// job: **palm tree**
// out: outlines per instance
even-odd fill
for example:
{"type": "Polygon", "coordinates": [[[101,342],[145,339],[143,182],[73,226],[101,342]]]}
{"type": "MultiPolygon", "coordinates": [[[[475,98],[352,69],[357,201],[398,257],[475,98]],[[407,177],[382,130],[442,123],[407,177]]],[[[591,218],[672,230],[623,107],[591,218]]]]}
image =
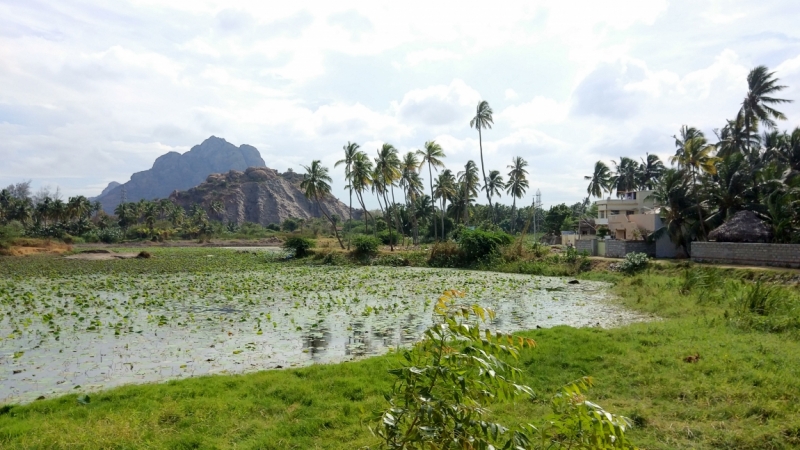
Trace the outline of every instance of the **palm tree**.
{"type": "MultiPolygon", "coordinates": [[[[382,147],[378,150],[378,155],[375,169],[381,174],[381,181],[384,186],[383,190],[385,196],[386,186],[391,189],[392,203],[394,206],[394,227],[399,231],[399,220],[397,216],[397,210],[393,190],[394,183],[400,179],[401,175],[400,167],[401,163],[399,158],[397,149],[389,143],[384,143],[382,147]]],[[[393,237],[390,231],[390,248],[393,252],[393,237]]],[[[387,212],[389,208],[387,203],[387,212]]]]}
{"type": "Polygon", "coordinates": [[[733,153],[722,159],[716,165],[716,173],[713,177],[713,182],[708,185],[708,197],[714,212],[708,217],[708,221],[718,227],[733,214],[743,209],[749,209],[747,196],[749,177],[748,172],[749,168],[742,153],[733,153]]]}
{"type": "MultiPolygon", "coordinates": [[[[745,125],[744,113],[740,110],[737,114],[736,119],[726,121],[726,125],[719,131],[715,130],[718,140],[717,146],[718,156],[725,157],[734,153],[745,153],[754,145],[758,143],[757,128],[753,123],[749,127],[745,125]]],[[[676,146],[681,147],[676,141],[676,146]]]]}
{"type": "Polygon", "coordinates": [[[616,188],[618,197],[625,193],[635,191],[637,187],[637,176],[640,172],[639,163],[628,157],[620,157],[619,163],[612,160],[616,172],[613,181],[613,187],[616,188]]]}
{"type": "MultiPolygon", "coordinates": [[[[487,101],[483,100],[478,103],[476,110],[476,115],[470,120],[470,127],[476,128],[479,133],[479,141],[481,164],[481,171],[483,176],[484,184],[487,182],[485,171],[484,161],[482,149],[482,134],[481,130],[486,128],[491,129],[493,122],[493,112],[487,101]]],[[[493,212],[493,224],[494,222],[494,213],[492,205],[491,196],[487,189],[487,198],[490,208],[493,212]]]]}
{"type": "Polygon", "coordinates": [[[638,176],[640,188],[649,190],[653,190],[658,180],[666,168],[663,163],[657,155],[647,153],[645,158],[642,159],[642,162],[639,166],[640,171],[638,176]]]}
{"type": "Polygon", "coordinates": [[[326,198],[331,194],[331,188],[329,183],[332,181],[327,168],[321,165],[320,160],[313,160],[310,166],[304,166],[306,173],[301,184],[301,188],[308,199],[314,199],[319,209],[331,224],[333,228],[335,235],[342,249],[346,249],[340,237],[335,223],[325,210],[320,200],[326,198]]]}
{"type": "Polygon", "coordinates": [[[775,120],[785,120],[786,116],[781,112],[773,109],[771,105],[777,105],[791,102],[791,100],[782,99],[771,96],[786,88],[786,86],[778,85],[778,79],[774,77],[774,72],[769,72],[767,66],[758,66],[751,70],[747,77],[748,85],[748,92],[742,103],[741,112],[744,118],[745,128],[751,128],[751,125],[755,127],[760,123],[770,130],[776,128],[775,120]]]}
{"type": "Polygon", "coordinates": [[[584,177],[585,180],[591,180],[587,189],[588,194],[598,198],[602,198],[604,190],[611,193],[612,177],[611,169],[602,161],[597,161],[594,168],[593,175],[584,177]]]}
{"type": "Polygon", "coordinates": [[[417,220],[416,212],[413,208],[414,201],[422,190],[422,181],[417,170],[420,165],[416,152],[407,152],[404,156],[400,166],[401,173],[400,184],[404,189],[405,202],[411,214],[411,218],[414,231],[413,242],[416,246],[418,237],[417,220]]]}
{"type": "Polygon", "coordinates": [[[460,184],[460,190],[459,194],[461,197],[463,211],[464,223],[468,225],[469,219],[469,209],[472,199],[476,197],[481,186],[479,180],[477,170],[477,166],[474,161],[470,160],[465,164],[465,170],[458,173],[458,180],[460,184]]]}
{"type": "Polygon", "coordinates": [[[706,233],[705,224],[703,219],[701,201],[698,191],[699,187],[697,180],[698,172],[701,172],[712,175],[716,173],[715,163],[720,159],[713,156],[714,146],[709,144],[701,132],[692,137],[682,141],[683,147],[679,149],[675,156],[670,158],[670,162],[677,165],[679,169],[686,171],[691,179],[693,190],[693,194],[697,207],[698,216],[703,237],[706,233]]]}
{"type": "Polygon", "coordinates": [[[452,199],[456,194],[456,182],[455,177],[450,169],[445,169],[438,176],[434,186],[434,198],[440,199],[442,203],[441,216],[441,220],[442,240],[444,241],[445,237],[444,218],[447,201],[452,199]]]}
{"type": "Polygon", "coordinates": [[[372,176],[373,167],[372,162],[364,151],[358,151],[354,156],[351,164],[350,177],[350,186],[355,192],[364,213],[365,232],[368,232],[368,224],[367,220],[368,214],[363,197],[363,192],[373,183],[372,176]]]}
{"type": "Polygon", "coordinates": [[[658,239],[663,233],[667,233],[676,247],[682,247],[687,255],[689,255],[690,243],[694,234],[696,221],[693,215],[694,208],[689,197],[689,190],[686,184],[687,180],[684,174],[674,169],[666,169],[653,195],[654,199],[662,206],[662,216],[665,226],[654,233],[653,238],[658,239]]]}
{"type": "MultiPolygon", "coordinates": [[[[224,218],[222,214],[226,211],[225,210],[224,204],[219,200],[215,200],[211,202],[210,207],[211,212],[212,212],[221,220],[225,219],[224,218]]],[[[161,207],[157,206],[157,209],[161,207]]]]}
{"type": "MultiPolygon", "coordinates": [[[[356,155],[359,151],[359,146],[357,143],[353,143],[349,142],[343,147],[345,157],[335,163],[334,167],[344,164],[345,166],[345,179],[348,183],[349,197],[349,220],[352,221],[352,201],[353,191],[351,175],[352,164],[356,155]]],[[[348,248],[349,250],[350,242],[348,238],[348,248]]]]}
{"type": "Polygon", "coordinates": [[[195,225],[199,225],[207,221],[207,214],[205,210],[199,203],[194,203],[190,209],[189,214],[192,220],[195,225]]]}
{"type": "Polygon", "coordinates": [[[152,234],[158,215],[158,204],[154,202],[148,202],[145,207],[143,214],[146,225],[152,234]]]}
{"type": "Polygon", "coordinates": [[[185,210],[181,207],[177,205],[173,205],[170,209],[167,214],[170,221],[174,227],[178,227],[183,221],[185,217],[185,210]]]}
{"type": "Polygon", "coordinates": [[[512,228],[511,232],[514,233],[516,224],[515,207],[516,199],[523,197],[526,191],[529,186],[527,178],[528,171],[524,168],[529,164],[521,157],[517,156],[512,159],[512,164],[507,166],[507,168],[511,169],[508,174],[509,181],[506,187],[506,191],[512,198],[512,209],[511,216],[512,228]]]}
{"type": "MultiPolygon", "coordinates": [[[[489,198],[493,198],[495,196],[500,197],[504,188],[505,188],[506,184],[502,176],[498,170],[490,170],[489,176],[486,179],[483,189],[487,191],[489,198]]],[[[494,210],[492,210],[492,214],[493,218],[497,215],[494,210]]]]}
{"type": "MultiPolygon", "coordinates": [[[[441,146],[433,140],[425,142],[424,146],[424,150],[418,150],[418,154],[422,157],[420,163],[420,167],[425,164],[427,164],[429,169],[429,181],[431,192],[431,198],[435,198],[433,191],[433,185],[432,168],[445,167],[442,159],[446,157],[446,156],[441,146]]],[[[434,217],[433,226],[434,224],[434,238],[436,238],[436,221],[434,217]]]]}

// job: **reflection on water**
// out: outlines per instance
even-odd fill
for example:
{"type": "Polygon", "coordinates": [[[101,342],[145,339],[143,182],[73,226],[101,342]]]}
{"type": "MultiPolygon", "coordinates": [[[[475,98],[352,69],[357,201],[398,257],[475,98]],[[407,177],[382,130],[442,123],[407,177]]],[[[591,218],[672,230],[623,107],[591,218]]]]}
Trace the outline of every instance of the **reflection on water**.
{"type": "Polygon", "coordinates": [[[385,353],[388,349],[414,343],[432,322],[433,304],[444,289],[462,288],[468,291],[464,301],[496,309],[497,315],[488,327],[508,332],[564,324],[613,326],[641,318],[605,302],[605,283],[567,284],[565,279],[464,271],[361,267],[353,268],[278,269],[274,272],[235,274],[142,276],[110,279],[98,276],[36,281],[0,298],[0,402],[28,402],[42,395],[49,396],[135,383],[159,381],[219,373],[239,373],[273,368],[336,362],[385,353]],[[23,318],[22,310],[36,312],[23,318]]]}

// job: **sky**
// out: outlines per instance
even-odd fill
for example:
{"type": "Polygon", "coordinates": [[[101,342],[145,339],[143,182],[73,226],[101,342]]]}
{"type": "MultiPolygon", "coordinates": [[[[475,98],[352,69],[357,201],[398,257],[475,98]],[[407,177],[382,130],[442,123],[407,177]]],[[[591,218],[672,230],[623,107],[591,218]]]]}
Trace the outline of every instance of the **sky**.
{"type": "MultiPolygon", "coordinates": [[[[556,2],[506,1],[495,3],[463,1],[348,2],[286,2],[123,0],[101,1],[0,0],[0,186],[30,179],[35,190],[42,186],[59,187],[63,195],[98,195],[110,181],[126,182],[132,173],[148,169],[157,157],[169,151],[185,152],[213,134],[232,143],[255,145],[270,168],[299,171],[316,158],[331,169],[335,196],[346,198],[343,168],[333,168],[347,142],[355,142],[371,155],[386,141],[404,153],[421,148],[426,141],[435,140],[445,149],[447,166],[457,173],[469,159],[480,161],[478,133],[468,125],[480,100],[488,101],[494,112],[494,127],[482,133],[485,167],[506,173],[514,155],[528,160],[530,189],[519,203],[528,204],[538,188],[544,205],[582,201],[594,163],[655,153],[665,159],[674,152],[674,136],[683,124],[699,127],[713,138],[713,131],[735,115],[747,90],[746,75],[754,66],[767,65],[787,87],[781,97],[800,101],[800,29],[796,25],[800,4],[788,1],[593,1],[556,2]]],[[[782,130],[800,126],[800,102],[781,106],[789,119],[778,124],[782,130]]]]}

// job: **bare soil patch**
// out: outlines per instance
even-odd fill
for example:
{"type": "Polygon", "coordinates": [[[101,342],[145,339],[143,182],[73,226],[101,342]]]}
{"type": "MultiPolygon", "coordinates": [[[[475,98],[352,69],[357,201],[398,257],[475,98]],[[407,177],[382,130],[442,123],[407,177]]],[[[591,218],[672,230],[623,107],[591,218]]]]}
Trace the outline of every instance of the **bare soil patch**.
{"type": "Polygon", "coordinates": [[[65,256],[64,259],[83,260],[91,260],[95,261],[104,260],[129,259],[137,258],[140,252],[131,252],[119,253],[108,251],[92,250],[76,254],[65,256]]]}
{"type": "Polygon", "coordinates": [[[5,256],[26,256],[36,254],[62,254],[72,250],[72,246],[59,242],[40,239],[16,239],[8,249],[0,249],[0,255],[5,256]]]}

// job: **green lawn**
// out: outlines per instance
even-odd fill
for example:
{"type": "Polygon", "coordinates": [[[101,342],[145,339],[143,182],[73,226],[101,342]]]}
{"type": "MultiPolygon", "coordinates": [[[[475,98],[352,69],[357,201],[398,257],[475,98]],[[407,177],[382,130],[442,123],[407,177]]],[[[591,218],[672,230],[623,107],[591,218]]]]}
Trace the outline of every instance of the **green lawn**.
{"type": "MultiPolygon", "coordinates": [[[[740,314],[740,298],[750,290],[740,287],[741,279],[762,277],[769,284],[795,277],[788,272],[755,273],[750,271],[702,269],[700,279],[687,281],[681,267],[659,267],[634,277],[592,271],[583,277],[613,281],[621,303],[632,308],[657,314],[663,319],[610,330],[560,327],[523,333],[535,339],[539,347],[523,353],[520,363],[530,384],[538,394],[537,400],[495,406],[492,413],[503,422],[534,422],[547,410],[547,398],[562,384],[588,374],[597,382],[589,397],[610,411],[626,415],[637,424],[629,436],[642,448],[679,448],[776,449],[800,447],[800,338],[797,327],[798,295],[794,287],[782,286],[772,293],[770,311],[765,314],[740,314]],[[698,362],[684,362],[684,357],[700,354],[698,362]]],[[[92,395],[90,404],[80,405],[75,395],[0,409],[0,448],[139,448],[168,449],[213,448],[262,449],[357,448],[378,443],[368,430],[376,412],[385,406],[383,395],[390,389],[387,370],[400,362],[392,355],[355,362],[235,376],[216,376],[150,385],[128,386],[92,395]]],[[[151,270],[199,271],[230,270],[270,266],[255,255],[198,259],[195,251],[178,249],[157,251],[154,259],[121,261],[112,270],[146,274],[151,270]]],[[[22,259],[0,258],[0,276],[31,276],[45,269],[51,274],[108,270],[108,265],[85,262],[75,266],[47,257],[22,259]]]]}

